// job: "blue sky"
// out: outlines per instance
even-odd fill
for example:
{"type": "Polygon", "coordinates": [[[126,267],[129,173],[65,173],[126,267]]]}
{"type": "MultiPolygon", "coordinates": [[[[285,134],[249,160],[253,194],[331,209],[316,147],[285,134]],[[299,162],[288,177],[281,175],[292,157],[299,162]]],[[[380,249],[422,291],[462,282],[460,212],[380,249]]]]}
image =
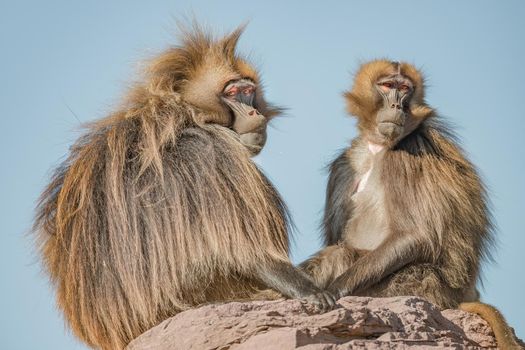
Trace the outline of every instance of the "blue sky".
{"type": "Polygon", "coordinates": [[[2,332],[0,347],[7,349],[84,349],[67,331],[54,305],[54,297],[32,251],[31,239],[26,235],[31,225],[35,200],[48,179],[50,169],[66,154],[68,147],[77,136],[79,123],[102,117],[112,109],[140,67],[140,62],[177,41],[175,19],[193,15],[222,34],[249,19],[250,23],[240,42],[240,51],[247,54],[262,69],[268,100],[288,107],[287,116],[274,121],[266,146],[257,161],[279,189],[290,208],[298,229],[293,250],[293,261],[300,262],[319,248],[318,227],[323,206],[326,181],[325,165],[356,135],[353,120],[345,115],[341,92],[350,87],[352,74],[362,61],[384,57],[411,62],[422,68],[428,79],[427,101],[456,126],[468,155],[479,168],[490,190],[499,243],[495,258],[498,263],[485,266],[485,280],[482,299],[500,308],[521,337],[525,337],[522,294],[525,289],[523,274],[525,255],[521,251],[525,245],[524,227],[525,115],[523,104],[525,81],[525,1],[328,1],[308,3],[304,1],[78,1],[4,1],[0,6],[0,70],[1,136],[0,209],[1,216],[0,257],[0,328],[2,332]]]}

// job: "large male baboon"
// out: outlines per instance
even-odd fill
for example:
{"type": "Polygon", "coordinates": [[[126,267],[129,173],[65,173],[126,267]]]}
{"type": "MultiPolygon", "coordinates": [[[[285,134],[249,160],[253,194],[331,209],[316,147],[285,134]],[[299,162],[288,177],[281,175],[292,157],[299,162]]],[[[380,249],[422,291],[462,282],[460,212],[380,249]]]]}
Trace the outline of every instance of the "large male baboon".
{"type": "Polygon", "coordinates": [[[259,152],[266,139],[266,122],[280,111],[264,101],[259,75],[245,60],[234,53],[241,29],[217,41],[197,28],[184,34],[181,46],[171,48],[152,61],[146,71],[144,81],[133,87],[119,109],[111,115],[89,125],[86,132],[71,148],[68,158],[56,170],[40,201],[35,225],[45,266],[57,291],[57,301],[75,335],[91,346],[106,349],[121,349],[138,335],[178,312],[204,303],[253,298],[262,289],[271,288],[288,297],[305,298],[325,309],[334,304],[333,298],[319,289],[290,263],[288,256],[288,217],[286,209],[276,190],[251,160],[250,155],[259,152]]]}
{"type": "Polygon", "coordinates": [[[476,288],[481,260],[488,255],[493,233],[484,187],[474,167],[466,158],[449,130],[424,99],[424,81],[420,72],[409,64],[378,60],[363,65],[357,73],[352,90],[345,94],[349,112],[358,118],[359,137],[331,164],[324,219],[324,239],[327,247],[301,265],[314,279],[320,288],[326,288],[336,296],[357,295],[382,297],[404,295],[416,295],[424,297],[443,308],[460,307],[466,310],[479,313],[493,325],[500,347],[517,347],[511,331],[498,311],[488,305],[477,302],[479,296],[476,288]]]}

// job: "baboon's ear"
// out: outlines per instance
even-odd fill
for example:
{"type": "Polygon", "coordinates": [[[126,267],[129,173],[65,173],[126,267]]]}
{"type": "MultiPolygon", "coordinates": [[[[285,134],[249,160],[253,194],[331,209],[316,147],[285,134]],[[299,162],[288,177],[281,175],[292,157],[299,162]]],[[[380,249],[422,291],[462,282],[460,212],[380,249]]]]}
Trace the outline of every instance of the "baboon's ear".
{"type": "Polygon", "coordinates": [[[221,47],[223,52],[226,56],[226,57],[233,58],[235,55],[235,50],[240,37],[244,31],[247,24],[243,24],[231,33],[223,38],[219,43],[221,47]]]}

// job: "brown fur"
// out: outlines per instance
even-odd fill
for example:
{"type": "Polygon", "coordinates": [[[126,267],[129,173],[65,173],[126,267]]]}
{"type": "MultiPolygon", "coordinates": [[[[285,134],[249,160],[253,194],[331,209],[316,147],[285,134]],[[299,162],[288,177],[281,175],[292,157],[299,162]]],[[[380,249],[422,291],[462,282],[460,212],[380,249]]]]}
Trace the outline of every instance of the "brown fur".
{"type": "Polygon", "coordinates": [[[345,94],[349,112],[357,117],[360,134],[352,143],[331,165],[324,221],[324,236],[327,247],[301,265],[314,279],[318,286],[340,296],[351,294],[382,297],[404,295],[418,295],[428,299],[442,308],[456,308],[461,302],[478,300],[478,294],[475,287],[480,275],[480,263],[489,256],[493,233],[485,189],[474,167],[466,158],[449,130],[424,99],[424,80],[421,74],[410,64],[378,60],[363,65],[356,75],[353,89],[345,94]],[[384,140],[379,144],[382,150],[374,154],[369,143],[377,138],[377,114],[384,102],[374,88],[377,80],[397,73],[409,79],[415,86],[406,112],[407,118],[404,124],[405,136],[397,140],[384,140]],[[357,191],[362,180],[366,183],[364,190],[357,191]]]}
{"type": "MultiPolygon", "coordinates": [[[[35,226],[44,265],[57,289],[57,301],[75,335],[91,346],[106,349],[121,349],[136,336],[182,310],[204,303],[255,297],[259,290],[266,287],[253,272],[277,261],[288,262],[288,213],[276,190],[250,159],[249,153],[239,142],[238,135],[224,126],[231,126],[231,113],[216,97],[229,80],[247,77],[260,84],[260,78],[254,69],[234,52],[241,29],[217,41],[198,28],[183,34],[182,45],[169,49],[151,62],[146,72],[144,81],[133,88],[120,108],[110,116],[88,125],[85,134],[72,146],[67,160],[57,168],[39,203],[35,226]]],[[[260,92],[257,96],[257,108],[268,118],[280,111],[268,105],[260,92]]]]}

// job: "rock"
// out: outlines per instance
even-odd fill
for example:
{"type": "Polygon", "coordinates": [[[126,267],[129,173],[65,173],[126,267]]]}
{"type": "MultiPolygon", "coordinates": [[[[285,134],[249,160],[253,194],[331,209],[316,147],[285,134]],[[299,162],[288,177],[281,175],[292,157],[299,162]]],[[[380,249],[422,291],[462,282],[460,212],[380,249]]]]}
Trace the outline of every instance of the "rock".
{"type": "Polygon", "coordinates": [[[286,349],[319,350],[417,348],[495,348],[496,342],[491,329],[485,321],[476,315],[458,310],[449,310],[441,311],[426,300],[416,297],[370,298],[366,297],[346,297],[339,300],[337,309],[322,314],[312,306],[298,300],[239,302],[209,305],[180,313],[146,332],[129,344],[126,350],[216,349],[247,350],[277,350],[286,349]]]}

